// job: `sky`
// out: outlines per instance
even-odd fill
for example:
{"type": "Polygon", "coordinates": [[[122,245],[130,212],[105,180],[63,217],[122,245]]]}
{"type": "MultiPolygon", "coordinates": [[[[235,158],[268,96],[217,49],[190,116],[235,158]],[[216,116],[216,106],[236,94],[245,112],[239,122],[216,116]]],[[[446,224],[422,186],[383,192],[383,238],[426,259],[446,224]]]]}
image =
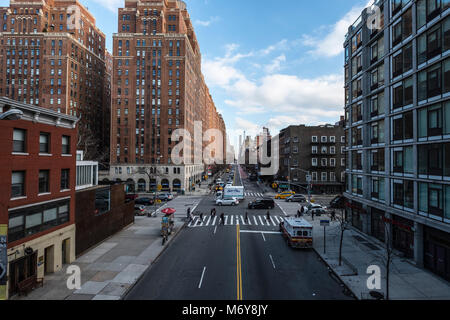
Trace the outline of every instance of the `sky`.
{"type": "MultiPolygon", "coordinates": [[[[288,126],[301,124],[314,125],[337,122],[344,113],[344,69],[343,42],[349,26],[358,18],[364,7],[368,5],[367,0],[225,0],[186,0],[187,8],[193,23],[202,54],[202,70],[218,111],[223,115],[231,141],[235,146],[244,131],[253,136],[260,132],[263,126],[268,127],[273,135],[278,134],[279,130],[288,126]]],[[[96,18],[97,26],[107,35],[107,47],[111,53],[112,35],[118,29],[117,8],[124,6],[124,0],[80,0],[96,18]]],[[[9,6],[9,0],[0,0],[0,6],[9,6]]]]}

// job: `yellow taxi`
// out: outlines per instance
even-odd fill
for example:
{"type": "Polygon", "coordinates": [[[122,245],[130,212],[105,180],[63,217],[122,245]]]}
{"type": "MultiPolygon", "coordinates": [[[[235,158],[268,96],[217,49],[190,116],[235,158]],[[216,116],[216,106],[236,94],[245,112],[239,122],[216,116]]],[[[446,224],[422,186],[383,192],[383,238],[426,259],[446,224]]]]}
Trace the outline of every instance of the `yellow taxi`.
{"type": "Polygon", "coordinates": [[[280,193],[275,196],[275,199],[285,199],[295,194],[295,192],[291,191],[285,191],[280,193]]]}

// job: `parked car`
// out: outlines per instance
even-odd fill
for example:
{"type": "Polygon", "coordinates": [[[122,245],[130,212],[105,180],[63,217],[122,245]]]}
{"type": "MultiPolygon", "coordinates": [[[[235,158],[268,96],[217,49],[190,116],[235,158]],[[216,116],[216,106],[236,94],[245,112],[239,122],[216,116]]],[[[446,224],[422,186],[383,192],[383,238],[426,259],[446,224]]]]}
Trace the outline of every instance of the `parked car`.
{"type": "Polygon", "coordinates": [[[239,204],[239,202],[236,198],[232,198],[230,199],[217,199],[216,201],[216,205],[221,206],[235,206],[239,204]]]}
{"type": "Polygon", "coordinates": [[[280,193],[275,196],[275,199],[285,199],[293,195],[295,195],[295,192],[291,191],[285,191],[280,193]]]}
{"type": "Polygon", "coordinates": [[[141,205],[148,206],[154,205],[154,199],[146,197],[144,198],[139,198],[135,200],[135,204],[137,205],[141,205]]]}
{"type": "Polygon", "coordinates": [[[134,200],[138,198],[138,195],[134,194],[126,194],[125,199],[126,202],[129,202],[134,200]]]}
{"type": "Polygon", "coordinates": [[[289,202],[298,202],[303,203],[307,202],[307,200],[305,196],[297,194],[293,195],[289,196],[291,197],[286,198],[286,201],[289,202]]]}
{"type": "Polygon", "coordinates": [[[146,211],[147,207],[144,205],[139,205],[135,204],[134,209],[134,214],[138,216],[145,216],[147,213],[147,209],[146,211]]]}
{"type": "Polygon", "coordinates": [[[346,200],[344,196],[336,196],[330,203],[330,208],[335,209],[343,209],[345,206],[345,202],[346,200]]]}
{"type": "MultiPolygon", "coordinates": [[[[312,210],[322,210],[322,211],[326,212],[327,208],[319,204],[309,203],[305,206],[304,207],[304,213],[310,212],[312,210]]],[[[300,213],[300,208],[298,211],[299,215],[300,213]]],[[[322,214],[324,214],[323,212],[322,214]]]]}
{"type": "Polygon", "coordinates": [[[163,193],[158,195],[158,199],[162,201],[169,201],[173,200],[173,195],[170,193],[163,193]]]}
{"type": "Polygon", "coordinates": [[[273,199],[267,198],[263,198],[265,199],[258,199],[248,204],[248,209],[272,209],[275,207],[275,203],[273,199]]]}

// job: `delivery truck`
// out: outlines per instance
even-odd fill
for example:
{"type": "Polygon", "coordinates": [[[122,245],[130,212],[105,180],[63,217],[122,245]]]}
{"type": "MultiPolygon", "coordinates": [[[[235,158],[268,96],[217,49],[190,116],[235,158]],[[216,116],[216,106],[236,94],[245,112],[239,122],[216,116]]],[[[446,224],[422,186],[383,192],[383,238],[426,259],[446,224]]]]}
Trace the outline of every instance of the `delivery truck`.
{"type": "Polygon", "coordinates": [[[235,198],[239,200],[243,200],[245,199],[244,192],[245,191],[243,186],[228,186],[224,188],[223,197],[223,199],[226,199],[235,198]]]}

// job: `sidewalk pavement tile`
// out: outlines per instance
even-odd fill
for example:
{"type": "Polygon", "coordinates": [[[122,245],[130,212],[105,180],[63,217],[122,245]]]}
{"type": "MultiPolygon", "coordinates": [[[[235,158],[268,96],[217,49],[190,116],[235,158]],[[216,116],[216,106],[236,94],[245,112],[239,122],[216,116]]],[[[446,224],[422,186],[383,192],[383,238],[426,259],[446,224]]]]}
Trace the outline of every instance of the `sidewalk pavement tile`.
{"type": "Polygon", "coordinates": [[[133,284],[141,275],[147,268],[149,266],[143,265],[130,264],[111,281],[111,282],[122,283],[133,284]]]}
{"type": "Polygon", "coordinates": [[[99,271],[91,280],[91,281],[100,282],[109,281],[107,280],[111,280],[120,272],[109,271],[99,271]]]}
{"type": "Polygon", "coordinates": [[[122,283],[110,282],[99,294],[99,295],[106,296],[117,296],[121,297],[128,289],[131,285],[126,283],[122,283]]]}
{"type": "Polygon", "coordinates": [[[121,297],[119,296],[102,295],[101,295],[97,295],[91,300],[102,300],[104,301],[109,300],[114,301],[112,300],[116,301],[114,300],[120,300],[121,297]]]}
{"type": "Polygon", "coordinates": [[[73,294],[65,298],[65,300],[91,300],[96,296],[92,294],[73,294]]]}
{"type": "Polygon", "coordinates": [[[100,291],[104,289],[109,282],[100,282],[88,281],[81,286],[81,289],[75,291],[74,293],[77,294],[91,294],[95,295],[99,293],[100,291]]]}

